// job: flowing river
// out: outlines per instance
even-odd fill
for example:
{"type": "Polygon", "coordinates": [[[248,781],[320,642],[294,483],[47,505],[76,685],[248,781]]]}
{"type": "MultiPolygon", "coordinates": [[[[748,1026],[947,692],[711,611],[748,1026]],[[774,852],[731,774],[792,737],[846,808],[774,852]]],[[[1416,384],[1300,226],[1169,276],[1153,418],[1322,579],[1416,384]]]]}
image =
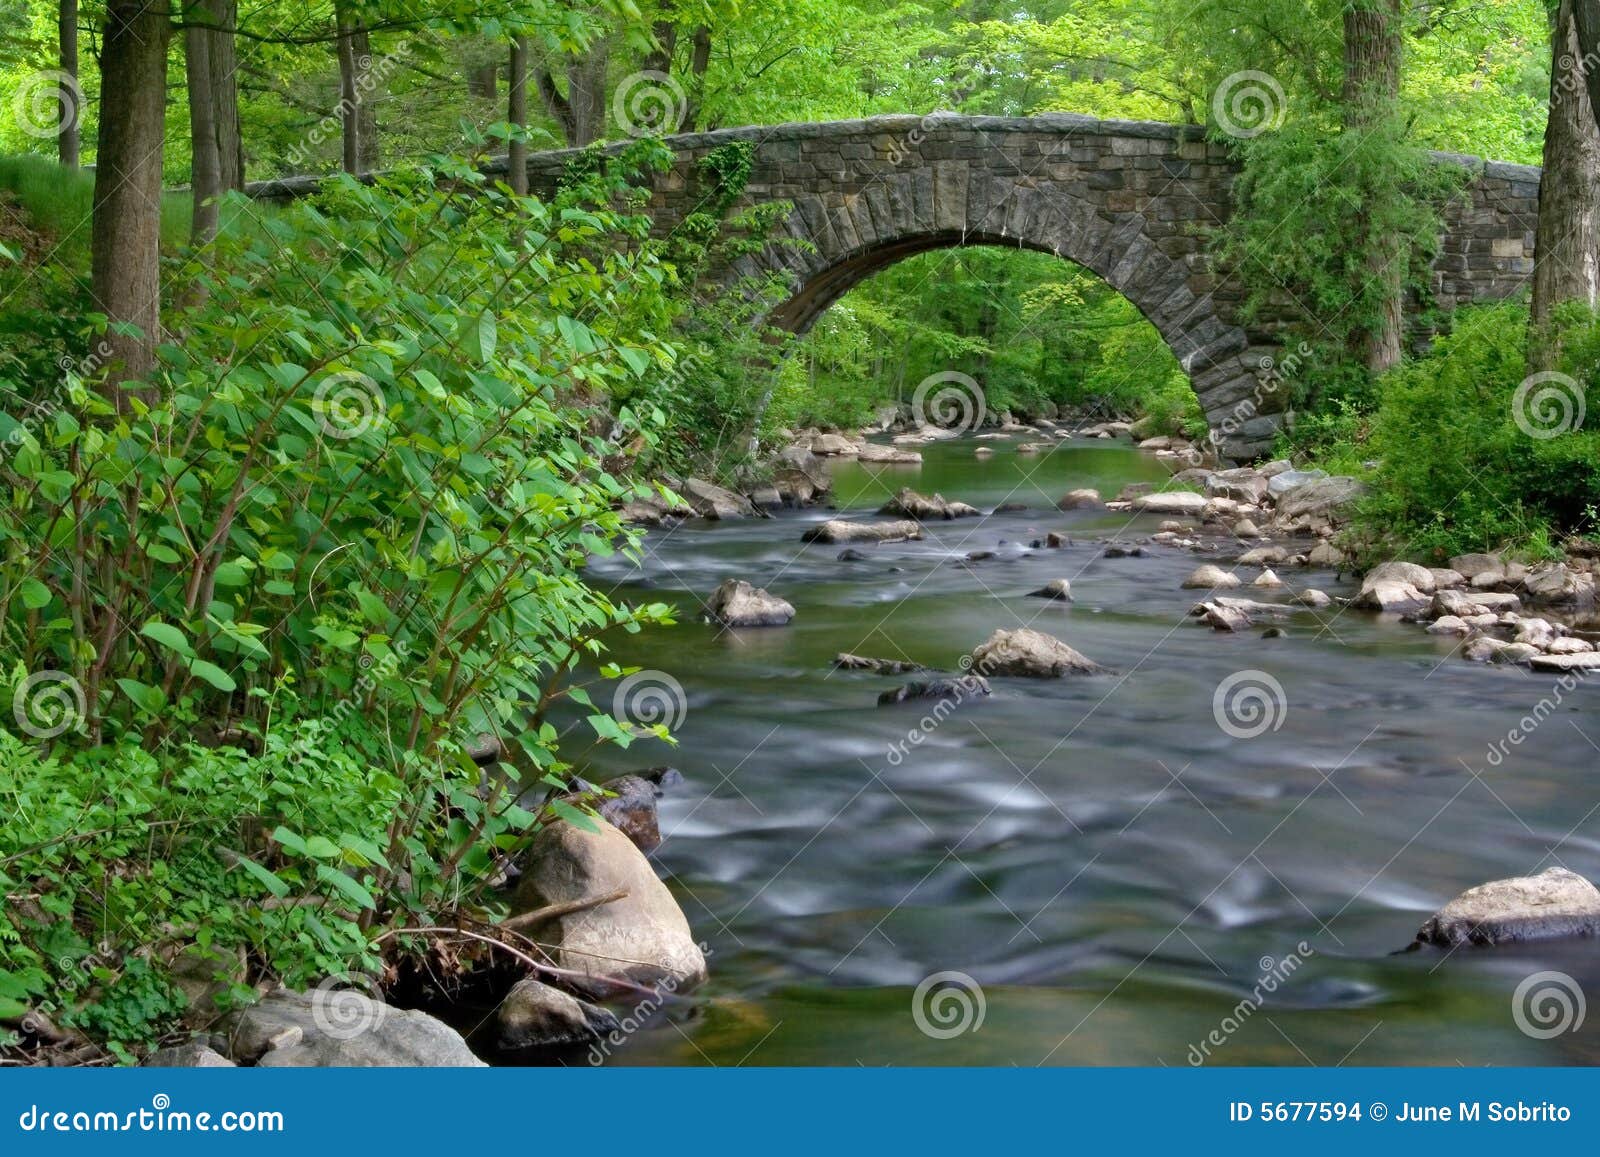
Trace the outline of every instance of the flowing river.
{"type": "MultiPolygon", "coordinates": [[[[1190,569],[1214,556],[1155,545],[1147,557],[1103,558],[1106,538],[1142,541],[1160,518],[1053,507],[1066,490],[1165,479],[1165,465],[1123,443],[1070,442],[1034,458],[1001,441],[987,460],[967,440],[926,446],[921,467],[833,466],[839,515],[869,514],[902,485],[982,507],[1024,503],[1025,510],[927,526],[925,541],[858,547],[866,561],[839,561],[841,546],[801,545],[801,531],[830,515],[821,509],[650,531],[641,565],[601,559],[591,577],[623,598],[675,603],[681,625],[628,640],[617,660],[671,676],[685,692],[676,750],[654,739],[588,756],[593,778],[669,762],[687,779],[662,799],[658,864],[707,949],[712,981],[614,1049],[610,1064],[1119,1064],[1524,1064],[1600,1062],[1600,1034],[1586,1026],[1540,1039],[1549,1009],[1522,981],[1550,969],[1600,992],[1600,947],[1593,942],[1396,955],[1431,912],[1469,885],[1560,865],[1600,878],[1597,686],[1561,689],[1556,676],[1467,663],[1417,626],[1355,610],[1296,610],[1282,637],[1214,632],[1186,615],[1201,593],[1179,589],[1190,569]],[[836,652],[915,660],[946,672],[996,629],[1025,625],[1056,635],[1114,673],[1052,680],[992,679],[994,693],[920,729],[933,700],[878,707],[877,696],[906,679],[830,669],[836,652]],[[703,622],[701,600],[730,576],[767,588],[798,608],[788,628],[723,632],[703,622]],[[1215,696],[1229,682],[1269,689],[1250,717],[1247,697],[1219,722],[1215,696]],[[1027,597],[1059,576],[1072,581],[1073,603],[1027,597]],[[1066,549],[1028,549],[1050,529],[1073,536],[1066,549]]],[[[1352,594],[1331,572],[1284,567],[1280,602],[1305,585],[1352,594]]]]}

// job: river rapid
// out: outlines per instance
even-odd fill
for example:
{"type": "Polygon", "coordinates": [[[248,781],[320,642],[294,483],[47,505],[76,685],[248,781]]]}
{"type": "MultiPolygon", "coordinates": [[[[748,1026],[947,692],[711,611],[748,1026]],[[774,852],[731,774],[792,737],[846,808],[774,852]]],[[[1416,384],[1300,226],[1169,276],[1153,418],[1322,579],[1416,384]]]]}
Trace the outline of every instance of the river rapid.
{"type": "MultiPolygon", "coordinates": [[[[1281,637],[1213,632],[1187,615],[1199,595],[1179,584],[1207,555],[1155,545],[1146,557],[1103,558],[1106,538],[1142,541],[1162,520],[1100,510],[1056,511],[1066,490],[1166,479],[1164,464],[1122,442],[1072,441],[1034,457],[1001,440],[984,460],[968,440],[925,446],[920,468],[834,464],[838,514],[866,516],[903,485],[982,507],[1021,502],[1025,510],[928,526],[924,541],[859,547],[865,561],[839,561],[840,546],[802,545],[801,533],[832,513],[818,509],[649,531],[642,560],[597,559],[590,578],[624,599],[677,605],[681,625],[631,638],[613,657],[682,686],[676,749],[654,739],[577,755],[595,779],[668,762],[686,777],[660,803],[664,844],[652,855],[707,949],[711,981],[605,1051],[610,1064],[816,1065],[1565,1064],[1600,1062],[1600,1035],[1585,1026],[1544,1039],[1524,979],[1554,969],[1596,991],[1600,951],[1594,943],[1398,954],[1427,915],[1469,885],[1560,865],[1600,878],[1597,686],[1558,687],[1558,677],[1465,662],[1417,626],[1353,609],[1296,610],[1281,637]],[[995,630],[1026,625],[1056,635],[1112,672],[1054,680],[992,679],[993,695],[924,725],[932,701],[878,707],[877,696],[905,679],[830,669],[836,652],[915,660],[946,672],[995,630]],[[789,627],[725,632],[702,622],[702,599],[730,576],[767,588],[798,608],[789,627]],[[1027,593],[1061,576],[1071,580],[1073,603],[1030,598],[1027,593]],[[1073,537],[1065,549],[1028,549],[1051,529],[1073,537]],[[1217,707],[1219,685],[1246,695],[1217,707]]],[[[1348,596],[1356,587],[1326,571],[1287,567],[1281,601],[1305,585],[1348,596]]]]}

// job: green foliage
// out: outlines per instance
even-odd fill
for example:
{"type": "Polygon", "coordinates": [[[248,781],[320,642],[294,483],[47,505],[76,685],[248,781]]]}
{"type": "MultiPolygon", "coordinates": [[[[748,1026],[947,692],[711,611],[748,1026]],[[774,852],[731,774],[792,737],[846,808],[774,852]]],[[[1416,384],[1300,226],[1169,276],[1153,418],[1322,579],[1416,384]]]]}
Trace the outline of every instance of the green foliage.
{"type": "Polygon", "coordinates": [[[1463,167],[1435,164],[1423,150],[1406,140],[1394,119],[1368,129],[1336,131],[1310,118],[1239,144],[1245,168],[1235,186],[1238,213],[1218,239],[1220,253],[1248,288],[1245,316],[1271,316],[1283,310],[1297,317],[1292,331],[1316,342],[1318,372],[1297,379],[1293,403],[1312,410],[1347,393],[1349,378],[1362,372],[1348,363],[1358,350],[1360,336],[1380,326],[1389,291],[1385,278],[1372,275],[1372,253],[1387,253],[1400,285],[1426,300],[1430,263],[1437,249],[1442,205],[1470,176],[1463,167]]]}
{"type": "MultiPolygon", "coordinates": [[[[182,1008],[181,999],[145,959],[199,934],[290,983],[379,962],[378,931],[488,902],[482,892],[541,821],[517,802],[528,788],[564,789],[569,778],[545,714],[562,697],[590,704],[570,675],[603,654],[608,636],[671,620],[666,606],[624,607],[582,581],[587,559],[634,546],[613,508],[635,490],[616,473],[657,438],[661,412],[609,401],[673,367],[677,349],[651,335],[668,314],[668,272],[648,248],[616,252],[641,224],[613,212],[544,204],[487,187],[464,160],[365,184],[338,180],[320,197],[233,231],[184,271],[197,290],[170,318],[158,374],[113,402],[93,361],[66,369],[63,384],[0,418],[6,502],[0,506],[0,623],[9,663],[0,683],[28,736],[47,739],[48,756],[0,732],[1,847],[23,850],[0,863],[7,892],[40,897],[0,925],[0,984],[124,1049],[154,1038],[182,1008]],[[463,750],[482,731],[501,737],[518,777],[485,779],[463,750]],[[178,737],[205,733],[261,753],[202,749],[178,737]]],[[[633,741],[608,714],[589,717],[600,742],[633,741]]]]}
{"type": "Polygon", "coordinates": [[[1179,429],[1199,414],[1193,391],[1164,340],[1131,303],[1094,274],[1055,255],[990,247],[939,251],[911,257],[860,285],[824,314],[795,355],[800,365],[784,372],[774,395],[772,421],[780,425],[850,426],[866,421],[882,403],[909,400],[918,383],[929,374],[954,369],[972,374],[984,391],[987,410],[1051,416],[1063,405],[1126,415],[1161,409],[1163,428],[1179,429]]]}
{"type": "MultiPolygon", "coordinates": [[[[74,372],[46,422],[0,421],[20,443],[0,467],[10,492],[0,520],[5,555],[0,605],[10,646],[28,669],[70,671],[86,693],[88,735],[165,729],[173,706],[256,723],[264,711],[249,693],[292,673],[312,704],[348,694],[369,668],[386,672],[362,697],[367,710],[391,705],[402,739],[424,751],[461,726],[516,731],[516,705],[613,629],[636,629],[640,619],[582,585],[584,552],[605,552],[623,531],[610,507],[629,492],[602,461],[610,450],[579,401],[641,376],[671,351],[648,335],[662,274],[648,256],[593,255],[625,222],[605,215],[435,188],[438,176],[481,185],[465,164],[365,187],[351,181],[219,245],[209,265],[190,268],[204,298],[174,316],[155,392],[131,395],[120,414],[74,372]],[[50,593],[36,606],[19,594],[24,577],[50,593]],[[388,669],[402,645],[408,661],[388,669]]],[[[623,438],[651,438],[654,418],[623,409],[614,420],[623,438]]]]}
{"type": "MultiPolygon", "coordinates": [[[[1600,503],[1600,423],[1592,413],[1583,427],[1567,431],[1561,420],[1563,396],[1573,414],[1574,390],[1556,380],[1553,393],[1541,401],[1536,386],[1525,390],[1527,312],[1523,306],[1508,304],[1459,311],[1453,333],[1440,339],[1432,353],[1389,374],[1382,381],[1383,402],[1372,418],[1367,453],[1379,460],[1361,516],[1370,536],[1387,549],[1435,561],[1455,553],[1511,546],[1548,554],[1553,536],[1583,528],[1591,508],[1600,503]]],[[[1571,337],[1567,366],[1579,388],[1592,394],[1597,380],[1592,355],[1597,341],[1593,319],[1586,319],[1571,337]]]]}

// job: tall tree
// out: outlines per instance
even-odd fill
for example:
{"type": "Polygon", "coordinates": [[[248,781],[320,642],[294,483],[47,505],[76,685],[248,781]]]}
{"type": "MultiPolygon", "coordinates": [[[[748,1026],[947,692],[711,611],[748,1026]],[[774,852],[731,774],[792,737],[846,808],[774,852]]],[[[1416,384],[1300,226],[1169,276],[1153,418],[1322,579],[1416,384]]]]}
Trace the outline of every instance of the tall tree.
{"type": "MultiPolygon", "coordinates": [[[[1600,303],[1600,134],[1584,79],[1575,10],[1583,0],[1561,0],[1552,23],[1552,69],[1536,236],[1536,251],[1530,320],[1536,328],[1548,321],[1552,307],[1562,301],[1579,300],[1592,307],[1600,303]]],[[[1549,369],[1558,353],[1547,341],[1535,340],[1529,343],[1531,368],[1549,369]]]]}
{"type": "Polygon", "coordinates": [[[184,47],[191,143],[192,242],[199,247],[215,238],[219,223],[219,200],[223,191],[223,178],[216,122],[216,98],[213,86],[214,78],[210,57],[215,35],[202,25],[190,25],[185,28],[184,47]]]}
{"type": "Polygon", "coordinates": [[[59,87],[58,94],[61,122],[58,134],[59,163],[74,170],[79,166],[81,146],[81,110],[79,106],[78,7],[77,0],[59,0],[58,13],[58,68],[64,79],[59,87]]]}
{"type": "Polygon", "coordinates": [[[335,3],[336,38],[335,43],[339,80],[338,112],[342,130],[342,146],[341,163],[345,173],[358,174],[362,169],[361,122],[359,80],[359,67],[356,55],[356,39],[360,25],[359,18],[347,3],[335,3]]]}
{"type": "MultiPolygon", "coordinates": [[[[1386,133],[1393,127],[1399,93],[1403,48],[1404,0],[1348,0],[1343,12],[1343,73],[1342,104],[1345,129],[1364,136],[1386,133]]],[[[1401,238],[1378,233],[1367,239],[1363,275],[1379,292],[1375,316],[1368,321],[1361,336],[1363,358],[1372,373],[1388,369],[1400,360],[1403,328],[1404,244],[1401,238]]]]}
{"type": "Polygon", "coordinates": [[[528,38],[524,35],[515,35],[511,42],[508,76],[508,120],[513,129],[508,148],[508,182],[513,192],[523,196],[528,192],[527,149],[528,106],[527,101],[528,59],[528,38]]]}
{"type": "Polygon", "coordinates": [[[160,228],[168,48],[173,18],[167,0],[107,0],[101,52],[102,91],[118,98],[102,102],[97,142],[91,244],[91,291],[97,308],[113,323],[107,336],[114,383],[145,376],[153,366],[160,325],[160,228]],[[125,332],[125,326],[137,327],[137,333],[125,332]]]}

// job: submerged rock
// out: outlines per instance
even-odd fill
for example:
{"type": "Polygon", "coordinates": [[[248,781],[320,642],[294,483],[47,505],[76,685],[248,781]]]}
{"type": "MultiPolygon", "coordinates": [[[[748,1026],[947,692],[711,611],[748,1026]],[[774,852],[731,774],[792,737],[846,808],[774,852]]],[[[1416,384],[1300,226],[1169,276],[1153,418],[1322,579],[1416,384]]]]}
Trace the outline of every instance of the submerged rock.
{"type": "Polygon", "coordinates": [[[835,543],[864,542],[883,542],[921,539],[924,535],[919,522],[909,520],[883,523],[864,523],[833,519],[806,530],[802,535],[802,542],[835,543]]]}
{"type": "Polygon", "coordinates": [[[1413,946],[1493,945],[1578,936],[1591,936],[1600,930],[1600,891],[1588,880],[1564,868],[1553,867],[1535,876],[1495,880],[1466,890],[1422,924],[1413,946]]]}
{"type": "Polygon", "coordinates": [[[712,619],[728,627],[780,626],[787,624],[795,615],[795,608],[788,602],[742,580],[730,579],[723,582],[711,596],[707,604],[712,619]]]}
{"type": "Polygon", "coordinates": [[[1061,601],[1072,601],[1071,589],[1069,580],[1065,578],[1060,578],[1049,581],[1043,588],[1030,592],[1030,597],[1036,597],[1061,601]]]}
{"type": "Polygon", "coordinates": [[[936,699],[958,704],[991,694],[989,683],[982,676],[968,674],[956,677],[944,677],[926,681],[913,681],[893,690],[882,692],[877,701],[880,706],[897,704],[918,699],[936,699]]]}
{"type": "Polygon", "coordinates": [[[894,660],[861,656],[849,653],[839,653],[832,662],[835,668],[849,670],[864,670],[887,675],[906,674],[926,670],[926,666],[907,660],[894,660]]]}
{"type": "Polygon", "coordinates": [[[877,512],[883,515],[894,515],[919,521],[950,520],[959,518],[980,516],[981,512],[970,504],[948,501],[940,495],[925,496],[909,488],[904,488],[877,512]]]}
{"type": "Polygon", "coordinates": [[[1013,630],[998,630],[972,652],[970,657],[972,670],[986,676],[1017,676],[1041,678],[1061,677],[1067,674],[1096,674],[1106,670],[1054,636],[1026,628],[1013,630]]]}

